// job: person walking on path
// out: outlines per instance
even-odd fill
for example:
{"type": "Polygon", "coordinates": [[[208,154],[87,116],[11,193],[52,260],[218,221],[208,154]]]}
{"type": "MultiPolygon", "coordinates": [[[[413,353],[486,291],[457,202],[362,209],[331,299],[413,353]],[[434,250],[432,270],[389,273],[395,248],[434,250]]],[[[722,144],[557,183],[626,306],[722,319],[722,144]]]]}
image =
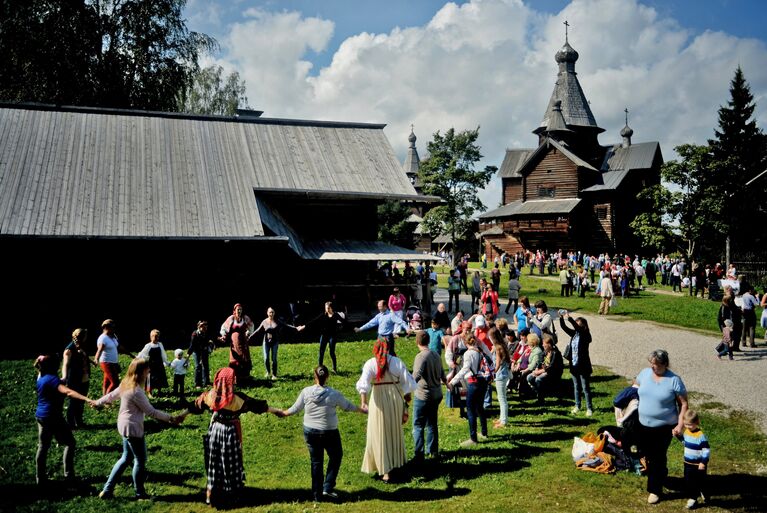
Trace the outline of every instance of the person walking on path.
{"type": "Polygon", "coordinates": [[[521,284],[517,273],[515,272],[513,267],[511,267],[509,272],[510,276],[508,283],[508,302],[505,309],[505,313],[509,314],[510,306],[513,313],[517,311],[518,306],[519,294],[521,290],[521,284]]]}
{"type": "Polygon", "coordinates": [[[417,346],[419,351],[415,357],[413,368],[413,378],[417,385],[415,392],[413,415],[414,460],[417,464],[423,461],[424,457],[437,458],[439,451],[438,413],[439,405],[443,397],[441,385],[447,383],[440,355],[429,348],[430,338],[425,332],[419,331],[416,335],[417,346]],[[424,430],[426,434],[426,443],[424,447],[424,430]]]}
{"type": "Polygon", "coordinates": [[[337,478],[340,469],[343,453],[341,438],[338,426],[337,408],[352,412],[367,413],[367,410],[357,407],[336,390],[326,385],[329,375],[327,367],[320,365],[313,370],[314,385],[302,389],[294,404],[288,410],[281,410],[281,416],[287,417],[304,410],[303,423],[304,439],[308,449],[311,463],[311,485],[314,502],[318,502],[323,499],[337,500],[338,496],[335,490],[337,478]],[[328,458],[327,471],[323,477],[324,455],[327,451],[328,458]]]}
{"type": "Polygon", "coordinates": [[[749,285],[742,297],[743,326],[742,343],[743,347],[756,347],[755,342],[756,314],[756,308],[759,304],[754,295],[754,287],[749,285]]]}
{"type": "Polygon", "coordinates": [[[448,313],[453,313],[453,301],[455,301],[455,311],[460,310],[460,303],[459,299],[461,290],[461,280],[458,275],[458,271],[454,271],[448,278],[448,291],[449,295],[448,308],[448,313]]]}

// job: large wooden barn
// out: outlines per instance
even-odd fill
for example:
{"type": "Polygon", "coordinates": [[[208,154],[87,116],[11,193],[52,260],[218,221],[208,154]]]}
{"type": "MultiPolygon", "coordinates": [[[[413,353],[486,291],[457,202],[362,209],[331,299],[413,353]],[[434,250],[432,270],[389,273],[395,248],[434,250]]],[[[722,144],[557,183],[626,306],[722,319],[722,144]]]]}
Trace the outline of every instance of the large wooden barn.
{"type": "Polygon", "coordinates": [[[621,143],[603,146],[598,143],[598,135],[605,130],[598,126],[575,73],[578,54],[567,42],[555,55],[559,70],[555,86],[541,124],[532,132],[538,136],[538,147],[528,149],[508,149],[499,171],[502,182],[502,206],[480,216],[481,232],[485,242],[485,250],[490,260],[499,252],[577,250],[592,252],[637,251],[638,242],[628,225],[643,208],[648,208],[635,197],[644,187],[660,183],[660,168],[663,162],[659,142],[632,143],[633,130],[626,124],[620,133],[621,143]]]}
{"type": "Polygon", "coordinates": [[[262,319],[268,305],[284,310],[288,302],[314,302],[311,313],[330,297],[351,307],[369,308],[384,291],[376,288],[373,274],[377,260],[424,258],[413,251],[377,242],[376,206],[385,199],[423,201],[405,175],[380,124],[309,121],[261,118],[255,113],[224,117],[32,105],[0,104],[0,236],[5,280],[2,316],[6,326],[27,325],[18,341],[35,344],[42,337],[61,349],[73,327],[91,327],[93,345],[101,319],[115,318],[121,335],[134,349],[148,340],[149,328],[160,328],[173,347],[184,341],[199,318],[207,318],[216,327],[230,314],[233,303],[242,302],[251,318],[262,319]]]}

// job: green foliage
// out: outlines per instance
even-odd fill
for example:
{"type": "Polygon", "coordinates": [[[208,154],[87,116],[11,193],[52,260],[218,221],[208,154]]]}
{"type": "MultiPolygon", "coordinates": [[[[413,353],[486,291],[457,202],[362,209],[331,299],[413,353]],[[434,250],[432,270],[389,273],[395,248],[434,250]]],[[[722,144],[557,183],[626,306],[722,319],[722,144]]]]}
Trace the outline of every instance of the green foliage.
{"type": "Polygon", "coordinates": [[[238,72],[234,71],[224,79],[222,66],[213,65],[202,69],[193,74],[191,83],[185,92],[179,95],[178,111],[182,112],[209,115],[224,115],[231,116],[235,115],[238,108],[248,108],[248,101],[245,95],[246,87],[238,72]]]}
{"type": "Polygon", "coordinates": [[[188,31],[182,12],[187,0],[88,0],[77,2],[60,2],[48,0],[3,0],[0,4],[0,68],[0,96],[3,100],[168,111],[176,110],[178,92],[185,91],[198,67],[198,53],[216,48],[215,40],[203,34],[188,31]]]}
{"type": "Polygon", "coordinates": [[[764,196],[767,191],[767,180],[761,179],[748,186],[744,185],[767,168],[767,137],[757,126],[753,115],[756,104],[742,70],[738,66],[730,85],[730,99],[727,106],[721,106],[718,112],[718,128],[715,132],[715,139],[708,141],[714,157],[721,165],[715,171],[714,179],[724,194],[724,207],[722,211],[722,221],[732,237],[742,240],[747,237],[748,242],[767,240],[767,230],[765,224],[767,213],[756,208],[763,203],[764,196]],[[747,235],[739,229],[747,225],[752,228],[747,235]]]}
{"type": "Polygon", "coordinates": [[[399,201],[393,200],[388,200],[378,206],[377,210],[378,224],[378,240],[411,249],[414,245],[413,234],[415,223],[410,223],[406,221],[413,211],[405,204],[399,201]]]}
{"type": "MultiPolygon", "coordinates": [[[[425,217],[425,223],[431,235],[450,234],[454,242],[469,231],[472,216],[477,212],[485,212],[486,208],[477,195],[477,191],[487,185],[497,169],[495,166],[487,166],[483,169],[476,169],[475,165],[482,157],[479,147],[476,143],[479,133],[479,127],[474,130],[467,130],[457,133],[451,128],[443,135],[438,131],[434,134],[433,139],[427,146],[429,157],[421,163],[419,174],[424,194],[440,197],[444,203],[430,210],[425,217]]],[[[453,244],[453,251],[458,244],[453,244]]]]}
{"type": "Polygon", "coordinates": [[[659,185],[648,188],[639,193],[638,198],[651,202],[651,209],[635,218],[631,224],[646,247],[660,250],[668,249],[668,243],[676,239],[679,243],[679,249],[689,256],[697,255],[697,244],[707,235],[719,233],[724,229],[721,222],[722,194],[713,180],[721,163],[712,158],[708,146],[685,144],[675,148],[681,160],[673,160],[665,163],[661,169],[661,177],[671,188],[659,185]]]}

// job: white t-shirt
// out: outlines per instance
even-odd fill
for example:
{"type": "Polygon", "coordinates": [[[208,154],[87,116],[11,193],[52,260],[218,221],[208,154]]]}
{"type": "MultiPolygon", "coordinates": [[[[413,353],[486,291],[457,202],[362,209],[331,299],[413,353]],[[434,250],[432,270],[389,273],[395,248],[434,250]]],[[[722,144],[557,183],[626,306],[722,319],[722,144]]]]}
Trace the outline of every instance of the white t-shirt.
{"type": "Polygon", "coordinates": [[[118,349],[119,343],[116,337],[110,337],[103,333],[102,333],[97,340],[97,348],[102,348],[99,359],[99,363],[118,363],[118,349]]]}
{"type": "Polygon", "coordinates": [[[182,359],[175,358],[171,363],[170,366],[173,370],[174,374],[179,375],[185,375],[187,372],[186,360],[182,358],[182,359]]]}

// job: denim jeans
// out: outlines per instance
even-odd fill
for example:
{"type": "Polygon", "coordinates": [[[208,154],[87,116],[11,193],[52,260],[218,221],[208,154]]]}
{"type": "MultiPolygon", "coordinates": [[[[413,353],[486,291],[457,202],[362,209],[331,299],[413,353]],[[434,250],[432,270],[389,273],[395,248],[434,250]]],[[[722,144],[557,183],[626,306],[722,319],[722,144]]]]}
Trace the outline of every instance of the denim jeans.
{"type": "Polygon", "coordinates": [[[267,373],[271,373],[276,376],[277,374],[277,363],[278,351],[279,343],[274,340],[270,341],[264,340],[262,347],[263,349],[263,355],[265,367],[267,373]],[[270,352],[271,354],[271,368],[270,365],[270,352]]]}
{"type": "Polygon", "coordinates": [[[467,389],[466,402],[470,436],[471,440],[477,442],[477,419],[480,421],[481,434],[487,436],[487,421],[483,404],[487,386],[487,381],[480,379],[473,383],[469,383],[467,389]]]}
{"type": "Polygon", "coordinates": [[[426,454],[434,456],[438,454],[439,439],[438,430],[438,410],[441,399],[437,400],[428,400],[426,401],[415,398],[413,401],[414,406],[413,413],[413,425],[414,455],[416,459],[423,458],[424,454],[424,429],[426,432],[426,454]]]}
{"type": "Polygon", "coordinates": [[[145,493],[146,467],[147,453],[145,439],[144,437],[123,437],[123,452],[121,457],[114,465],[108,479],[103,488],[104,492],[113,492],[117,480],[132,460],[133,464],[132,476],[134,489],[137,496],[145,493]]]}
{"type": "Polygon", "coordinates": [[[504,372],[500,372],[496,374],[495,385],[498,398],[500,422],[503,424],[507,424],[508,413],[507,387],[510,380],[510,374],[507,367],[504,372]]]}
{"type": "Polygon", "coordinates": [[[592,410],[592,405],[590,393],[590,376],[574,373],[572,369],[571,370],[572,377],[574,388],[574,398],[576,407],[580,408],[581,404],[581,392],[585,398],[586,408],[592,410]]]}
{"type": "Polygon", "coordinates": [[[63,457],[64,474],[66,478],[74,478],[74,468],[75,440],[69,427],[61,415],[50,418],[37,418],[38,428],[38,447],[36,455],[36,479],[38,484],[47,482],[47,457],[51,444],[52,439],[55,437],[58,443],[64,446],[63,457]]]}
{"type": "Polygon", "coordinates": [[[205,353],[194,353],[195,361],[195,386],[200,387],[205,387],[210,384],[209,361],[209,356],[207,352],[205,353]]]}
{"type": "Polygon", "coordinates": [[[311,465],[312,491],[315,498],[320,498],[323,491],[328,492],[335,488],[343,454],[340,434],[338,430],[322,430],[304,427],[304,437],[309,452],[311,465]],[[324,452],[328,453],[328,461],[327,472],[323,478],[324,452]]]}
{"type": "Polygon", "coordinates": [[[320,365],[322,365],[324,360],[324,356],[326,348],[329,348],[329,352],[332,362],[332,367],[335,372],[337,369],[337,364],[335,351],[336,343],[334,335],[324,335],[324,334],[320,336],[320,347],[318,363],[320,365]]]}

